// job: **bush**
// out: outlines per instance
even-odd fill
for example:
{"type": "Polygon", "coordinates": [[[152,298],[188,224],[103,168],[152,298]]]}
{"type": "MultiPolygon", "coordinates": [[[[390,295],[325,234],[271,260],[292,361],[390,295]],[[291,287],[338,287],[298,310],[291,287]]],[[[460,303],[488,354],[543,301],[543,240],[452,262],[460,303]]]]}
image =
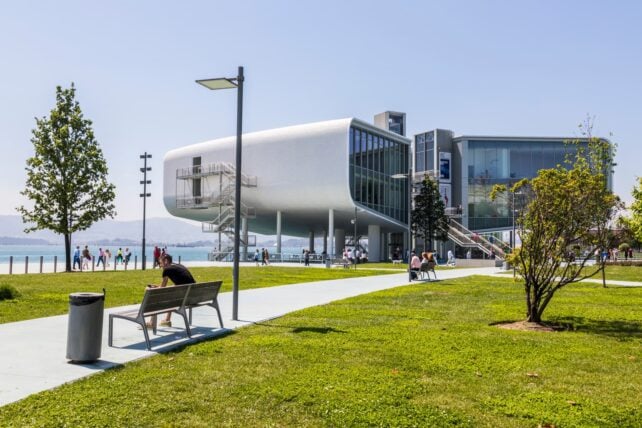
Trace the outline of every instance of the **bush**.
{"type": "Polygon", "coordinates": [[[9,300],[19,298],[20,294],[17,289],[10,285],[4,284],[0,284],[0,301],[5,300],[9,300]]]}
{"type": "Polygon", "coordinates": [[[631,246],[627,243],[621,243],[618,248],[620,252],[621,251],[628,251],[630,247],[631,246]]]}

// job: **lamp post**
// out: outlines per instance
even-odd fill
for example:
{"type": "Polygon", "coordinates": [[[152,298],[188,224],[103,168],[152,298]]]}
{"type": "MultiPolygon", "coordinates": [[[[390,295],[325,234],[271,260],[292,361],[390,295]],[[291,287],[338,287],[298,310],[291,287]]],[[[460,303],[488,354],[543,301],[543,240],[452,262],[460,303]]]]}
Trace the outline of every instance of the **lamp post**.
{"type": "Polygon", "coordinates": [[[235,197],[234,208],[235,212],[234,221],[234,249],[233,272],[233,297],[232,320],[238,320],[239,269],[240,247],[240,237],[241,177],[242,155],[242,122],[243,100],[243,88],[244,78],[243,67],[239,65],[237,78],[219,78],[196,80],[197,83],[211,90],[228,89],[237,88],[237,122],[236,145],[235,168],[235,197]]]}
{"type": "Polygon", "coordinates": [[[354,226],[354,232],[353,241],[354,247],[353,252],[353,256],[355,260],[354,267],[356,271],[357,267],[358,261],[356,257],[356,252],[358,244],[357,237],[357,215],[358,209],[355,205],[355,210],[354,217],[351,221],[351,222],[354,226]]]}
{"type": "Polygon", "coordinates": [[[412,281],[412,273],[411,269],[412,255],[412,216],[412,171],[409,165],[408,173],[395,174],[390,177],[396,179],[407,179],[408,199],[408,228],[407,232],[408,236],[408,275],[409,281],[412,281]]]}
{"type": "Polygon", "coordinates": [[[143,193],[139,196],[143,198],[143,225],[142,248],[142,270],[146,270],[146,259],[145,255],[146,241],[146,228],[145,230],[146,222],[146,198],[151,196],[151,193],[147,193],[147,185],[151,184],[151,180],[147,180],[147,172],[151,171],[151,167],[147,167],[147,159],[152,158],[152,155],[146,152],[139,157],[143,159],[144,165],[140,170],[143,174],[143,180],[139,183],[143,185],[143,193]]]}

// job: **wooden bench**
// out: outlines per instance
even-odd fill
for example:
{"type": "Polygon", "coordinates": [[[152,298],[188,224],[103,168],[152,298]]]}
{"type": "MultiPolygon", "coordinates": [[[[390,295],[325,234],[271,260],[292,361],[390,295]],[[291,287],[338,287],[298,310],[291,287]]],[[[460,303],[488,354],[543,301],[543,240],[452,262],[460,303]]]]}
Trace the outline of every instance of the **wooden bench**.
{"type": "Polygon", "coordinates": [[[147,349],[151,351],[151,345],[145,322],[145,317],[153,317],[152,325],[153,333],[156,334],[156,316],[168,312],[174,312],[182,316],[184,321],[187,335],[191,338],[191,332],[190,328],[192,311],[193,308],[206,305],[216,308],[221,328],[223,324],[217,298],[222,282],[199,283],[158,288],[146,288],[141,306],[137,309],[109,314],[109,331],[108,342],[109,346],[113,346],[113,319],[118,318],[134,322],[140,325],[144,333],[147,349]]]}

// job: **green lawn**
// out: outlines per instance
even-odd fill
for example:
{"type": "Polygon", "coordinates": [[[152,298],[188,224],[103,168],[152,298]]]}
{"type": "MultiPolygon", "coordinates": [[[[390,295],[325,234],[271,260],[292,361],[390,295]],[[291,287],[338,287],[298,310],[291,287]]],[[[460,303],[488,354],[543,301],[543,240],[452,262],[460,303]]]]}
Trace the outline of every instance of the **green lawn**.
{"type": "MultiPolygon", "coordinates": [[[[0,301],[0,323],[4,323],[67,313],[70,293],[79,291],[90,292],[99,292],[106,288],[106,307],[112,307],[140,303],[146,284],[161,282],[161,270],[137,271],[113,271],[85,273],[32,274],[26,275],[0,275],[0,285],[7,284],[16,288],[22,294],[18,299],[0,301]]],[[[274,266],[260,268],[248,267],[240,270],[240,288],[245,289],[266,287],[296,283],[361,276],[366,276],[386,274],[386,271],[337,269],[299,268],[289,268],[274,266]]],[[[232,287],[232,267],[208,267],[206,268],[190,268],[196,281],[223,280],[222,291],[230,291],[232,287]]]]}
{"type": "MultiPolygon", "coordinates": [[[[642,282],[642,266],[606,266],[606,278],[607,282],[610,280],[635,281],[642,282]]],[[[510,274],[512,277],[513,271],[511,268],[510,270],[501,272],[499,273],[506,274],[510,274]]],[[[602,278],[601,273],[592,277],[592,279],[596,279],[601,280],[602,278]]]]}
{"type": "Polygon", "coordinates": [[[127,365],[0,408],[0,426],[184,426],[195,427],[348,426],[593,427],[642,427],[642,289],[604,288],[597,284],[571,285],[559,292],[544,317],[567,328],[553,333],[502,330],[492,324],[522,319],[524,314],[522,289],[509,278],[470,277],[462,279],[405,286],[301,311],[220,338],[127,365]]]}

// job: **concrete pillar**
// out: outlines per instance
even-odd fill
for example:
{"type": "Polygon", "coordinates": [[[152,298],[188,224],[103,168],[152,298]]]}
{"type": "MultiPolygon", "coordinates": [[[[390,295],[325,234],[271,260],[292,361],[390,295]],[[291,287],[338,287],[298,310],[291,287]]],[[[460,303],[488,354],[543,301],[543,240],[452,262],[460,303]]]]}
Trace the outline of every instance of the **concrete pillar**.
{"type": "Polygon", "coordinates": [[[337,257],[341,257],[345,246],[345,230],[343,229],[335,229],[335,243],[334,252],[336,256],[337,257]]]}
{"type": "Polygon", "coordinates": [[[379,262],[381,259],[381,233],[379,225],[368,225],[368,260],[370,261],[379,262]]]}
{"type": "Polygon", "coordinates": [[[314,251],[314,231],[310,231],[309,234],[309,250],[312,254],[314,251]]]}
{"type": "Polygon", "coordinates": [[[276,252],[281,255],[282,249],[282,216],[281,211],[277,211],[276,220],[276,252]]]}
{"type": "Polygon", "coordinates": [[[328,241],[330,252],[328,255],[329,257],[333,258],[335,257],[334,248],[335,250],[334,241],[334,233],[335,229],[334,224],[334,211],[333,209],[329,209],[329,215],[328,226],[327,230],[329,231],[328,241]]]}
{"type": "Polygon", "coordinates": [[[241,261],[246,261],[247,259],[248,247],[248,225],[247,218],[242,218],[241,222],[242,240],[242,244],[241,261]]]}
{"type": "Polygon", "coordinates": [[[328,235],[327,230],[324,230],[323,233],[323,251],[327,256],[328,252],[328,235]]]}

